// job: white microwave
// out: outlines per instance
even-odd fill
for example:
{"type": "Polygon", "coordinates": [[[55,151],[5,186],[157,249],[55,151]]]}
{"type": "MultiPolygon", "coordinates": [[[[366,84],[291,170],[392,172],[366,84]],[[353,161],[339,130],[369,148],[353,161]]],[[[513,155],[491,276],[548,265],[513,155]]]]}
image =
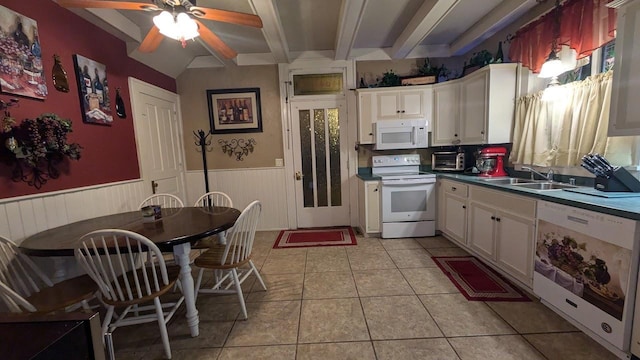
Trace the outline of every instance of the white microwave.
{"type": "Polygon", "coordinates": [[[373,130],[375,142],[374,150],[404,149],[424,148],[428,147],[428,123],[426,119],[412,119],[410,120],[392,120],[378,121],[373,124],[373,130]]]}

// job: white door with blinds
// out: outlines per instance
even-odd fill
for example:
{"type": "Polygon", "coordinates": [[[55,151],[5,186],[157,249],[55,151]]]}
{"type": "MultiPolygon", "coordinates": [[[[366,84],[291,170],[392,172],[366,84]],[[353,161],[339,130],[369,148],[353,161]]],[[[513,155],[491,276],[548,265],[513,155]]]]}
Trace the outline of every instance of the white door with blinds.
{"type": "Polygon", "coordinates": [[[336,226],[349,225],[349,205],[347,137],[347,127],[346,104],[344,100],[328,100],[324,101],[294,101],[291,106],[292,120],[294,164],[296,181],[295,185],[297,223],[299,228],[336,226]]]}

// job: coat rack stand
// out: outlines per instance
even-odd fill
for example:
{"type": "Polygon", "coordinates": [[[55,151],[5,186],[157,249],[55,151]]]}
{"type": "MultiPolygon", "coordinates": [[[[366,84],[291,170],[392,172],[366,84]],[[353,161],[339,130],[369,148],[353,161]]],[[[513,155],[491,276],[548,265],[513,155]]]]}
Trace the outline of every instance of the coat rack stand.
{"type": "Polygon", "coordinates": [[[196,140],[194,145],[198,146],[197,151],[201,152],[202,156],[203,168],[205,187],[205,193],[210,192],[209,188],[208,169],[206,156],[206,152],[212,151],[210,135],[211,135],[208,131],[206,134],[204,130],[193,131],[194,137],[196,140]]]}

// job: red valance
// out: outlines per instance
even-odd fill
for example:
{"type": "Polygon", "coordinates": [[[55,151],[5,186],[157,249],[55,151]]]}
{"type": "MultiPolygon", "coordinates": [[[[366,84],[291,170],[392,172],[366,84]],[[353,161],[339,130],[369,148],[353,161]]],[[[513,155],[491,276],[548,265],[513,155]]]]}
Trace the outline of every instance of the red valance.
{"type": "MultiPolygon", "coordinates": [[[[566,45],[576,51],[578,59],[588,56],[596,49],[615,38],[614,33],[616,26],[616,11],[604,5],[612,0],[568,0],[561,5],[560,30],[560,35],[557,42],[559,51],[560,45],[566,45]]],[[[550,53],[554,34],[554,11],[551,11],[540,18],[518,30],[510,46],[509,53],[510,60],[514,62],[520,62],[537,74],[550,53]]]]}

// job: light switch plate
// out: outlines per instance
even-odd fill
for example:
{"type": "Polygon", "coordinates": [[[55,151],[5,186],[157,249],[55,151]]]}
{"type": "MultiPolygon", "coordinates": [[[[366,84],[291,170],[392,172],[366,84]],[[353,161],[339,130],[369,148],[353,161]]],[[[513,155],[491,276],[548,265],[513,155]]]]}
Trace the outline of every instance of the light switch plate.
{"type": "Polygon", "coordinates": [[[282,158],[276,158],[275,161],[275,166],[278,167],[282,167],[284,166],[284,162],[282,158]]]}

